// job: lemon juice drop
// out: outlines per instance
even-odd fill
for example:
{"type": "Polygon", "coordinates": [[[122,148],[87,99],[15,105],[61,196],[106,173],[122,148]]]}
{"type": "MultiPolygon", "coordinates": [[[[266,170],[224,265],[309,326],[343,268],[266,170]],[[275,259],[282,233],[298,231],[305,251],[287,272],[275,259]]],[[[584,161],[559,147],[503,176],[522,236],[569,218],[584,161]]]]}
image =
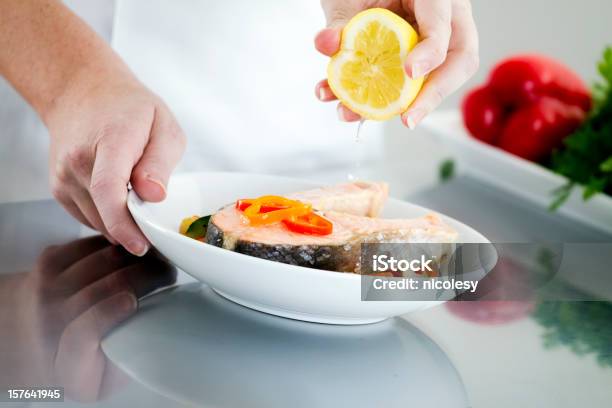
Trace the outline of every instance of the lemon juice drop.
{"type": "Polygon", "coordinates": [[[349,181],[356,181],[362,179],[361,171],[363,156],[363,152],[365,145],[363,138],[362,129],[365,120],[363,117],[359,122],[357,126],[354,141],[354,151],[353,155],[354,157],[352,165],[347,177],[349,181]]]}

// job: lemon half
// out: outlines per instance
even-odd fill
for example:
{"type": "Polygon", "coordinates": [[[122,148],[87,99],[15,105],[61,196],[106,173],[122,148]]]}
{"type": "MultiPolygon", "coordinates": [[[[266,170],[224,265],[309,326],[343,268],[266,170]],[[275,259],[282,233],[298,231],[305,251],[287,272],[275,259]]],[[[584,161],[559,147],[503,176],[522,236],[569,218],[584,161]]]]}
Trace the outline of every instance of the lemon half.
{"type": "Polygon", "coordinates": [[[411,79],[405,73],[403,63],[407,55],[418,42],[418,34],[409,23],[389,10],[378,8],[373,8],[361,12],[353,17],[342,31],[340,49],[331,59],[328,66],[328,82],[336,97],[346,106],[366,119],[379,120],[386,120],[405,111],[414,100],[423,84],[423,78],[411,79]]]}

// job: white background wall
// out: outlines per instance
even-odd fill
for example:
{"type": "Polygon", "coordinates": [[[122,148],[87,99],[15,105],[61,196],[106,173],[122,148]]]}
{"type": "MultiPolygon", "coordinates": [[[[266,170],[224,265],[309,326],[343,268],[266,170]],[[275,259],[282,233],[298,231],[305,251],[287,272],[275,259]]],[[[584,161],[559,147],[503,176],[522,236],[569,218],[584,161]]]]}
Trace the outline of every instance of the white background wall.
{"type": "MultiPolygon", "coordinates": [[[[559,59],[574,69],[584,78],[590,81],[596,77],[595,61],[598,60],[605,45],[612,44],[612,1],[608,0],[474,0],[473,5],[474,13],[480,34],[481,56],[481,69],[468,86],[482,82],[485,78],[488,70],[496,61],[512,53],[533,52],[540,52],[559,59]]],[[[457,98],[451,98],[450,103],[456,102],[457,98]]]]}
{"type": "MultiPolygon", "coordinates": [[[[455,107],[464,91],[484,80],[490,67],[501,57],[523,51],[542,52],[564,61],[589,81],[595,78],[595,63],[606,43],[612,43],[612,25],[609,18],[612,14],[612,0],[473,0],[473,6],[481,41],[481,70],[464,88],[448,99],[443,108],[455,107]]],[[[0,201],[40,198],[50,196],[47,185],[46,164],[47,136],[43,127],[26,104],[20,101],[18,96],[0,77],[0,201]]],[[[443,146],[435,145],[422,129],[411,132],[399,125],[397,121],[391,121],[388,126],[388,134],[385,141],[387,149],[387,163],[414,164],[414,176],[423,178],[433,177],[438,159],[447,155],[443,146]]],[[[70,0],[66,2],[108,38],[110,27],[110,13],[114,0],[70,0]]]]}
{"type": "MultiPolygon", "coordinates": [[[[571,67],[590,83],[596,78],[596,64],[606,43],[612,45],[612,0],[472,0],[473,8],[479,32],[481,64],[480,70],[466,85],[447,100],[441,108],[453,108],[458,106],[462,96],[467,90],[484,81],[490,68],[501,58],[515,53],[538,52],[557,58],[571,67]]],[[[442,146],[435,146],[422,128],[410,133],[395,121],[389,125],[389,136],[387,140],[388,154],[395,161],[418,160],[424,156],[440,158],[448,154],[442,146]]],[[[435,171],[424,163],[422,168],[425,173],[435,171]]]]}

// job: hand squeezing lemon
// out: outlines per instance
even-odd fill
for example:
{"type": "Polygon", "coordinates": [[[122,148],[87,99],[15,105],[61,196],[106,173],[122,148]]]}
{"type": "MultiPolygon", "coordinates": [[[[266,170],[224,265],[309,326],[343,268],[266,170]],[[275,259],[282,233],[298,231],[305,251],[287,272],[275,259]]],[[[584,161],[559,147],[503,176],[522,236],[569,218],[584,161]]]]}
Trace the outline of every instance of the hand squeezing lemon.
{"type": "Polygon", "coordinates": [[[359,13],[352,18],[342,31],[340,49],[331,59],[328,66],[328,83],[335,96],[347,107],[365,119],[386,120],[407,110],[416,97],[424,82],[423,77],[412,79],[405,73],[403,63],[409,53],[418,42],[418,34],[409,23],[389,10],[378,8],[372,8],[359,13]]]}

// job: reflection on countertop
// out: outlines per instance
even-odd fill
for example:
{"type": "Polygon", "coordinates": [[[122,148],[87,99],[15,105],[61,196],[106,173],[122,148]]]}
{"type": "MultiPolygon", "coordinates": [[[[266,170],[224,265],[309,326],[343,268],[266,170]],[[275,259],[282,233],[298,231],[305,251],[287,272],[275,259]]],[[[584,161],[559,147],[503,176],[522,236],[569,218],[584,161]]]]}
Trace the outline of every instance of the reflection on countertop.
{"type": "Polygon", "coordinates": [[[308,323],[276,317],[248,309],[228,301],[209,288],[196,283],[170,289],[144,300],[137,316],[111,334],[103,343],[104,352],[123,370],[160,393],[184,403],[207,406],[300,407],[370,406],[403,407],[408,403],[420,407],[469,407],[463,385],[452,364],[441,349],[425,335],[401,318],[394,318],[378,324],[355,326],[340,326],[308,323]],[[435,392],[440,387],[444,392],[435,392]]]}
{"type": "MultiPolygon", "coordinates": [[[[64,385],[68,402],[56,406],[75,406],[74,400],[106,407],[143,405],[148,407],[201,406],[313,406],[344,405],[360,406],[513,407],[608,407],[612,403],[611,328],[612,305],[607,301],[454,302],[373,325],[345,327],[305,323],[270,316],[233,304],[200,284],[173,286],[175,271],[161,257],[134,258],[97,237],[78,240],[81,228],[52,201],[0,204],[0,389],[12,386],[64,385]],[[129,308],[129,299],[116,294],[128,291],[140,297],[138,311],[129,308]]],[[[498,232],[513,219],[495,217],[496,210],[519,218],[521,203],[494,204],[488,191],[475,198],[478,188],[453,189],[454,201],[445,200],[443,195],[419,196],[447,204],[450,215],[487,223],[474,228],[498,232]],[[476,217],[475,201],[494,207],[485,217],[476,217]],[[468,193],[461,199],[458,190],[468,193]]],[[[604,239],[579,227],[576,236],[601,245],[604,239]]],[[[557,232],[571,233],[573,226],[555,223],[557,232]]],[[[540,231],[533,216],[530,225],[519,230],[528,235],[528,227],[540,231]]],[[[601,277],[604,271],[594,271],[593,277],[601,277]]],[[[573,288],[593,292],[590,286],[573,288]]]]}
{"type": "Polygon", "coordinates": [[[140,259],[117,247],[111,245],[101,236],[81,239],[44,249],[30,271],[0,275],[0,375],[0,391],[16,387],[63,386],[66,399],[89,402],[104,398],[124,383],[126,377],[109,362],[100,348],[100,340],[111,330],[136,312],[138,298],[173,283],[176,276],[176,270],[153,252],[140,259]]]}

